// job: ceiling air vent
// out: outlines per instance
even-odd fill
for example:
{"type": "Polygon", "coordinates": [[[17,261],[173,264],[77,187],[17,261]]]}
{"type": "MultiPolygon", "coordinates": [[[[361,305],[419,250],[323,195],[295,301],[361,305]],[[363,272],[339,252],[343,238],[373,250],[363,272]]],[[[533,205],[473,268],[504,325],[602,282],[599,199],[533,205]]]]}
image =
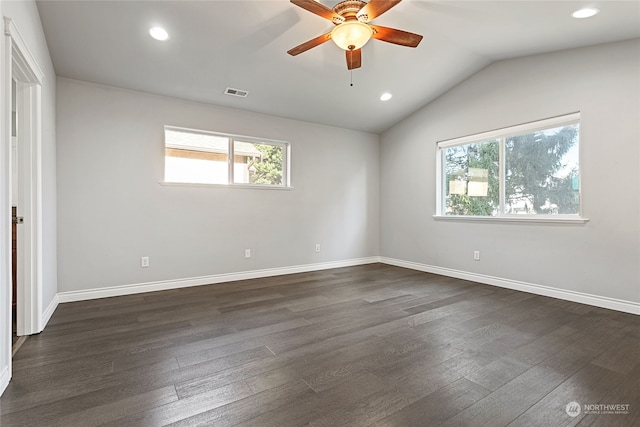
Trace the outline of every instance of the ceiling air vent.
{"type": "Polygon", "coordinates": [[[227,95],[235,96],[240,97],[247,97],[249,92],[245,90],[236,89],[228,87],[227,87],[224,93],[227,95]]]}

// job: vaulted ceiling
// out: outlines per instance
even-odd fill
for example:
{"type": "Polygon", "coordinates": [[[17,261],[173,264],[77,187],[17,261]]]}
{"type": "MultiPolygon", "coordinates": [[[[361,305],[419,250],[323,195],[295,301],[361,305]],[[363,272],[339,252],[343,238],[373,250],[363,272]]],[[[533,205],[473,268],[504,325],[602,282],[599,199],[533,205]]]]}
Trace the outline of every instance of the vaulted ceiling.
{"type": "MultiPolygon", "coordinates": [[[[253,111],[305,121],[376,133],[380,133],[462,81],[497,60],[640,37],[640,1],[403,1],[372,22],[377,25],[398,28],[424,35],[421,45],[414,49],[373,40],[362,48],[362,67],[351,72],[347,71],[344,51],[329,42],[294,57],[285,53],[291,48],[331,29],[334,24],[285,0],[182,1],[74,1],[40,0],[37,4],[55,69],[58,76],[253,111]],[[570,14],[583,6],[597,7],[601,13],[589,19],[574,19],[570,14]],[[152,39],[147,31],[154,25],[162,25],[170,34],[169,40],[162,42],[152,39]],[[227,87],[250,91],[247,98],[232,97],[223,93],[227,87]],[[382,102],[379,98],[384,91],[393,94],[392,100],[382,102]]],[[[332,8],[337,1],[321,1],[332,8]]]]}

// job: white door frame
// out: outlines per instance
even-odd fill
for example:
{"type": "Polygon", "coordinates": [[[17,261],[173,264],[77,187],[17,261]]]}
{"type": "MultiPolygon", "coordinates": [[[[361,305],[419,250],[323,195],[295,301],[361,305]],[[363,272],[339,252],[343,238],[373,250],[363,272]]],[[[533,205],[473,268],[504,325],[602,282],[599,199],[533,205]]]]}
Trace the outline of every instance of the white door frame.
{"type": "MultiPolygon", "coordinates": [[[[12,79],[16,81],[16,99],[18,155],[17,165],[10,165],[8,189],[11,188],[11,169],[18,166],[18,216],[24,217],[24,224],[18,225],[18,236],[17,331],[18,335],[27,335],[41,332],[44,326],[42,322],[42,184],[41,137],[41,91],[44,74],[38,65],[12,20],[5,16],[5,71],[4,75],[5,93],[10,95],[12,79]]],[[[11,97],[7,96],[5,102],[5,127],[3,138],[3,151],[7,154],[11,144],[11,97]]],[[[11,265],[10,256],[2,262],[11,265]]],[[[11,298],[7,302],[10,311],[11,298]]],[[[12,198],[10,193],[6,199],[12,198]]]]}

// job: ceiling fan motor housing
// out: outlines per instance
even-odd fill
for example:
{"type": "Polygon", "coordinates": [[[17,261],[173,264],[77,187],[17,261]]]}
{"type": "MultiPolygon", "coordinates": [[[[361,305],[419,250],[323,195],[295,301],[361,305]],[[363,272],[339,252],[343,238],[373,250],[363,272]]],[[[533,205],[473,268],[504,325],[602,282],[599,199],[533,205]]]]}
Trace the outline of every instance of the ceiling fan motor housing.
{"type": "MultiPolygon", "coordinates": [[[[350,20],[357,19],[363,22],[367,22],[367,16],[363,15],[357,16],[357,14],[367,3],[363,1],[359,0],[345,0],[333,6],[333,11],[347,20],[352,19],[350,20]]],[[[337,24],[334,19],[334,24],[338,25],[342,22],[337,22],[337,24]]]]}

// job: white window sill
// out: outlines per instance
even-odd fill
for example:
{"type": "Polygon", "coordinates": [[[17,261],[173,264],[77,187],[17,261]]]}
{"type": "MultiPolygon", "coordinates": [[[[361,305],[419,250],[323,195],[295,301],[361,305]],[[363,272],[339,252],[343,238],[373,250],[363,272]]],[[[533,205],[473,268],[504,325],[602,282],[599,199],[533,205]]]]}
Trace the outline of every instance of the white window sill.
{"type": "Polygon", "coordinates": [[[247,184],[219,184],[197,183],[175,182],[160,181],[159,184],[165,186],[172,186],[193,187],[216,188],[252,189],[263,190],[293,190],[293,187],[289,186],[290,187],[271,185],[247,184]]]}
{"type": "Polygon", "coordinates": [[[467,216],[445,215],[432,215],[435,220],[451,221],[484,222],[507,223],[533,223],[556,224],[584,224],[589,221],[589,219],[576,216],[533,216],[533,215],[524,217],[520,216],[502,216],[498,217],[480,216],[467,216]]]}

